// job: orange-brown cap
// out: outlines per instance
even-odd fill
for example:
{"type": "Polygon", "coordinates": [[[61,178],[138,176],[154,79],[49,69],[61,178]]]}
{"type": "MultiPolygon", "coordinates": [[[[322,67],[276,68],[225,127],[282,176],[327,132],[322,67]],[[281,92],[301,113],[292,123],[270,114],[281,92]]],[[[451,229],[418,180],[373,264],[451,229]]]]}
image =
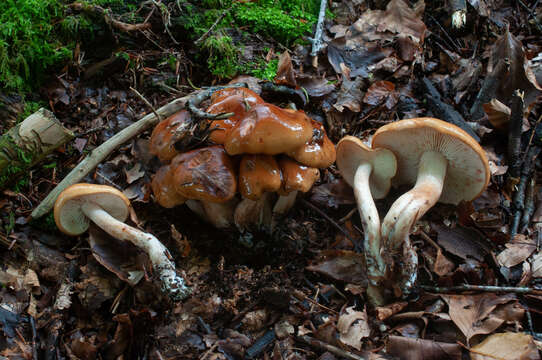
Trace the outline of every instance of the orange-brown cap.
{"type": "Polygon", "coordinates": [[[391,180],[396,173],[397,169],[397,161],[392,151],[382,148],[372,149],[365,145],[362,141],[355,137],[351,136],[346,136],[341,139],[337,145],[337,166],[343,178],[349,185],[353,187],[355,174],[359,166],[364,163],[370,163],[372,167],[369,183],[371,194],[374,199],[382,199],[387,195],[391,187],[391,180]]]}
{"type": "Polygon", "coordinates": [[[304,165],[316,168],[327,168],[335,162],[336,158],[336,151],[335,146],[328,137],[322,124],[316,121],[311,119],[311,121],[313,128],[313,135],[310,141],[298,148],[288,153],[287,155],[304,165]]]}
{"type": "Polygon", "coordinates": [[[130,207],[130,203],[127,197],[120,191],[110,186],[84,183],[80,183],[71,186],[62,191],[55,202],[54,211],[55,222],[59,230],[66,234],[75,236],[83,233],[89,228],[89,221],[82,210],[82,205],[86,202],[91,202],[99,206],[119,221],[123,222],[128,218],[130,207]]]}
{"type": "Polygon", "coordinates": [[[198,149],[178,155],[172,160],[171,166],[173,170],[175,186],[177,192],[188,199],[192,199],[215,202],[225,202],[232,199],[235,195],[237,187],[237,180],[235,175],[234,168],[231,158],[227,155],[222,146],[217,145],[198,149]]]}
{"type": "Polygon", "coordinates": [[[286,110],[271,104],[265,103],[253,106],[239,122],[227,133],[224,144],[226,150],[230,155],[247,154],[264,154],[273,155],[292,151],[308,142],[312,136],[312,126],[310,120],[303,111],[286,110]]]}
{"type": "Polygon", "coordinates": [[[154,129],[151,135],[150,142],[150,152],[158,157],[162,163],[168,163],[178,152],[174,146],[176,139],[176,132],[184,125],[190,121],[190,113],[186,110],[181,110],[159,123],[154,129]]]}
{"type": "Polygon", "coordinates": [[[279,195],[285,195],[291,192],[295,191],[308,192],[319,177],[320,174],[318,169],[305,166],[286,156],[283,156],[278,159],[278,163],[281,170],[282,178],[282,182],[280,190],[278,191],[279,195]]]}
{"type": "Polygon", "coordinates": [[[239,191],[243,197],[253,200],[257,200],[266,192],[276,192],[281,187],[281,173],[278,165],[274,157],[270,155],[254,155],[248,154],[243,156],[240,163],[239,176],[239,191]]]}
{"type": "Polygon", "coordinates": [[[417,178],[419,161],[424,152],[433,151],[438,152],[444,156],[448,162],[442,193],[439,201],[444,203],[457,204],[464,200],[469,201],[480,195],[488,185],[490,177],[489,163],[485,152],[473,138],[460,128],[444,121],[432,118],[416,118],[398,121],[388,124],[378,129],[372,140],[372,148],[385,148],[391,150],[397,158],[397,174],[393,180],[394,185],[409,184],[414,184],[417,178]]]}
{"type": "Polygon", "coordinates": [[[184,203],[186,200],[186,198],[178,193],[175,188],[175,186],[173,174],[170,170],[170,165],[166,165],[161,167],[153,177],[151,184],[151,187],[157,203],[166,208],[171,208],[184,203]]]}
{"type": "Polygon", "coordinates": [[[214,114],[227,113],[231,112],[235,114],[228,119],[212,121],[210,127],[211,133],[209,137],[209,140],[217,144],[223,144],[226,134],[245,114],[249,108],[259,103],[264,103],[264,100],[256,93],[246,88],[226,88],[213,93],[211,97],[211,103],[207,110],[208,113],[214,114]]]}

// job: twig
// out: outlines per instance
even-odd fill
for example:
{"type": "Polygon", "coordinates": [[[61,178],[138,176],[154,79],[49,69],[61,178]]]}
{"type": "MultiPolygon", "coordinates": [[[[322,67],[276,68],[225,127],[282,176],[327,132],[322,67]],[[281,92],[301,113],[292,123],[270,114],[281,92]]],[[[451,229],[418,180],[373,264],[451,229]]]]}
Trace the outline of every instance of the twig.
{"type": "Polygon", "coordinates": [[[431,20],[437,25],[444,34],[445,35],[447,39],[453,46],[457,52],[461,52],[461,51],[460,47],[455,41],[448,33],[444,28],[432,15],[428,15],[431,20]]]}
{"type": "Polygon", "coordinates": [[[313,39],[311,39],[312,45],[311,55],[312,59],[312,66],[317,69],[318,66],[318,59],[317,55],[323,46],[322,38],[325,15],[327,3],[327,0],[321,0],[319,14],[315,34],[313,39]]]}
{"type": "Polygon", "coordinates": [[[78,2],[67,5],[69,8],[78,11],[93,13],[98,15],[103,16],[104,20],[107,24],[124,32],[134,31],[147,29],[151,27],[151,23],[130,24],[119,21],[115,19],[110,15],[109,11],[100,6],[96,5],[91,5],[83,3],[78,2]]]}
{"type": "Polygon", "coordinates": [[[162,117],[160,115],[149,101],[140,93],[134,88],[130,86],[130,89],[149,107],[158,119],[159,122],[162,121],[162,117]]]}
{"type": "Polygon", "coordinates": [[[524,93],[519,90],[515,90],[512,97],[511,112],[508,131],[509,131],[508,146],[507,152],[508,156],[508,162],[509,166],[507,174],[509,182],[517,183],[519,177],[520,177],[522,162],[521,155],[521,141],[524,112],[524,93]]]}
{"type": "MultiPolygon", "coordinates": [[[[526,9],[529,15],[534,21],[538,30],[538,31],[542,32],[542,26],[539,21],[536,15],[533,10],[526,5],[523,1],[519,0],[518,1],[518,3],[525,9],[526,9]]],[[[537,3],[533,8],[535,9],[538,3],[538,0],[537,3]]]]}
{"type": "Polygon", "coordinates": [[[202,42],[212,33],[214,29],[227,14],[231,11],[231,7],[223,11],[223,12],[216,20],[207,31],[206,33],[205,33],[193,43],[196,45],[198,45],[202,42]]]}
{"type": "Polygon", "coordinates": [[[274,341],[276,337],[275,331],[274,330],[270,330],[263,335],[263,336],[256,340],[254,344],[246,350],[246,352],[247,358],[251,359],[254,358],[264,351],[266,347],[274,341]]]}
{"type": "Polygon", "coordinates": [[[323,217],[328,221],[337,229],[344,234],[344,235],[355,247],[356,251],[358,251],[358,252],[362,250],[359,244],[351,238],[346,230],[330,217],[320,209],[310,202],[304,199],[300,199],[301,203],[306,206],[313,210],[323,217]]]}
{"type": "Polygon", "coordinates": [[[470,110],[472,120],[477,120],[483,118],[485,113],[483,109],[482,105],[489,102],[491,99],[495,98],[498,86],[502,79],[509,73],[510,63],[509,59],[501,59],[497,64],[491,74],[487,75],[477,96],[470,110]]]}
{"type": "Polygon", "coordinates": [[[274,94],[278,94],[287,96],[289,101],[292,101],[292,97],[298,98],[302,102],[296,102],[297,107],[305,107],[309,103],[309,99],[308,94],[304,88],[297,89],[291,88],[287,86],[282,85],[278,85],[268,81],[261,83],[262,91],[265,92],[269,92],[274,94]]]}
{"type": "Polygon", "coordinates": [[[29,316],[30,320],[31,327],[32,333],[32,359],[34,360],[38,360],[37,344],[38,338],[36,327],[35,318],[31,315],[29,316]]]}
{"type": "Polygon", "coordinates": [[[508,287],[494,286],[472,285],[465,284],[465,285],[456,286],[448,287],[436,287],[432,286],[420,285],[420,288],[426,291],[437,293],[449,293],[467,291],[492,292],[503,292],[507,293],[528,294],[533,294],[542,295],[542,289],[537,289],[529,287],[508,287]]]}
{"type": "Polygon", "coordinates": [[[340,357],[352,360],[365,360],[368,358],[363,357],[329,344],[306,335],[301,336],[297,336],[296,339],[310,346],[323,350],[328,351],[340,357]]]}
{"type": "Polygon", "coordinates": [[[534,146],[529,149],[525,162],[522,165],[521,171],[521,175],[517,189],[513,196],[512,207],[513,213],[512,222],[510,226],[510,238],[513,238],[517,233],[518,228],[521,217],[525,208],[524,204],[525,202],[525,190],[534,168],[534,164],[536,157],[540,154],[541,148],[537,146],[534,146]]]}

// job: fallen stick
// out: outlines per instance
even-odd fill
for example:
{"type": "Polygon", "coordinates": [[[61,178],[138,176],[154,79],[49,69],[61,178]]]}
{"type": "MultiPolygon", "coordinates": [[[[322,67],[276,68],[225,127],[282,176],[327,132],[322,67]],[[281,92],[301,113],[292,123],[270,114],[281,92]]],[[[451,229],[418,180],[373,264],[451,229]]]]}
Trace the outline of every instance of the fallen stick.
{"type": "Polygon", "coordinates": [[[315,35],[313,39],[311,39],[312,45],[311,53],[312,61],[312,66],[317,69],[318,63],[318,56],[317,58],[318,53],[323,46],[322,38],[323,28],[327,3],[327,0],[321,0],[318,21],[316,27],[315,35]]]}
{"type": "Polygon", "coordinates": [[[522,146],[521,142],[524,113],[524,93],[519,90],[515,90],[512,97],[511,112],[508,129],[509,134],[507,148],[507,159],[509,167],[507,173],[508,188],[512,188],[519,180],[520,175],[523,162],[521,157],[522,151],[522,146]]]}
{"type": "Polygon", "coordinates": [[[364,360],[368,358],[363,357],[337,347],[306,335],[302,336],[297,336],[296,339],[310,346],[312,346],[321,350],[327,351],[340,357],[352,360],[364,360]]]}
{"type": "Polygon", "coordinates": [[[130,24],[119,21],[115,19],[111,16],[111,12],[98,5],[92,5],[80,2],[76,2],[68,5],[69,8],[73,10],[98,15],[103,17],[106,24],[119,30],[125,32],[127,32],[147,29],[151,27],[151,23],[130,24]]]}
{"type": "Polygon", "coordinates": [[[468,285],[466,284],[464,285],[448,287],[437,287],[421,285],[420,288],[426,291],[437,293],[449,293],[467,291],[490,292],[503,292],[508,293],[529,294],[533,294],[542,295],[542,289],[537,289],[529,287],[522,287],[494,286],[472,285],[468,285]]]}
{"type": "MultiPolygon", "coordinates": [[[[33,219],[39,218],[51,211],[58,196],[65,188],[80,181],[113,151],[127,141],[156,124],[159,120],[154,113],[150,113],[138,121],[124,129],[96,148],[67,175],[46,197],[33,211],[31,215],[33,219]]],[[[163,117],[167,117],[179,111],[184,108],[191,95],[189,95],[170,102],[157,110],[157,113],[163,117]]]]}
{"type": "Polygon", "coordinates": [[[21,123],[13,127],[0,137],[0,190],[12,181],[41,161],[49,154],[73,138],[74,134],[69,130],[63,127],[61,123],[57,120],[53,113],[42,108],[28,117],[21,123]]]}

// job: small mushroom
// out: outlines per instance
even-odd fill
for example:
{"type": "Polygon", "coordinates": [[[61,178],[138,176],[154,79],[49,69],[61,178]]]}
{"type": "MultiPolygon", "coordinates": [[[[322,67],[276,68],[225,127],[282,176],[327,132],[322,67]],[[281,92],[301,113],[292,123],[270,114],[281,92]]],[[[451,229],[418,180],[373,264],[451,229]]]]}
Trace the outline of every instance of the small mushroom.
{"type": "Polygon", "coordinates": [[[309,118],[302,111],[298,111],[283,109],[272,104],[265,103],[254,105],[234,127],[226,134],[224,146],[228,154],[232,155],[247,154],[262,154],[273,155],[290,152],[302,146],[310,140],[312,136],[312,126],[309,118]]]}
{"type": "Polygon", "coordinates": [[[121,240],[129,241],[147,253],[153,265],[154,270],[158,275],[161,281],[163,291],[167,293],[174,300],[184,299],[190,294],[190,290],[186,286],[183,279],[176,274],[174,263],[170,260],[171,256],[167,249],[157,238],[150,234],[130,226],[124,223],[130,212],[130,202],[120,191],[109,186],[90,184],[76,184],[67,188],[60,194],[55,203],[54,210],[55,221],[60,231],[68,235],[74,236],[82,234],[88,229],[90,221],[115,238],[121,240]]]}
{"type": "Polygon", "coordinates": [[[178,193],[175,188],[175,184],[172,171],[170,165],[163,165],[153,177],[151,184],[151,187],[157,203],[166,208],[172,208],[178,205],[185,203],[187,199],[183,196],[178,193]]]}
{"type": "Polygon", "coordinates": [[[226,153],[222,146],[217,145],[198,149],[177,155],[171,162],[176,192],[187,199],[197,200],[201,201],[201,206],[189,200],[187,204],[190,208],[200,215],[204,214],[204,218],[218,228],[226,228],[232,223],[234,209],[236,202],[234,198],[237,188],[237,181],[232,160],[226,153]]]}
{"type": "Polygon", "coordinates": [[[285,156],[281,156],[278,161],[282,176],[282,182],[281,187],[278,192],[279,198],[273,208],[273,213],[277,215],[283,215],[291,209],[295,203],[298,192],[308,192],[319,177],[320,173],[318,169],[305,166],[285,156]]]}
{"type": "MultiPolygon", "coordinates": [[[[456,205],[462,201],[470,201],[479,196],[487,187],[490,176],[488,160],[483,149],[473,138],[460,128],[444,121],[432,118],[415,118],[390,123],[377,130],[372,139],[372,148],[385,148],[391,150],[397,157],[397,175],[393,181],[393,185],[414,184],[412,189],[398,198],[392,205],[382,223],[381,231],[386,250],[393,254],[397,252],[403,244],[409,243],[410,230],[420,217],[438,202],[456,205]]],[[[415,266],[417,262],[415,252],[410,252],[410,269],[403,280],[403,293],[407,292],[414,285],[416,278],[415,266]]]]}
{"type": "Polygon", "coordinates": [[[248,110],[254,105],[264,103],[264,100],[256,93],[246,88],[227,88],[214,92],[211,96],[211,103],[206,111],[211,114],[230,113],[234,113],[234,116],[223,120],[215,120],[211,122],[209,140],[217,144],[224,144],[226,134],[236,125],[239,120],[243,118],[248,110]]]}
{"type": "Polygon", "coordinates": [[[179,153],[175,148],[175,144],[182,134],[183,135],[187,130],[191,123],[191,118],[190,113],[186,110],[182,110],[162,121],[154,128],[150,138],[150,143],[149,148],[151,153],[159,158],[162,163],[169,163],[173,157],[179,153]]]}
{"type": "Polygon", "coordinates": [[[294,150],[287,153],[287,155],[304,165],[315,168],[326,168],[332,165],[336,159],[336,151],[335,146],[328,137],[322,124],[316,121],[311,119],[311,123],[313,127],[313,135],[310,141],[294,150]]]}
{"type": "Polygon", "coordinates": [[[383,199],[388,193],[391,186],[391,178],[395,175],[397,167],[396,158],[390,150],[380,148],[374,149],[369,148],[357,138],[352,136],[346,136],[337,143],[337,166],[344,180],[353,188],[364,233],[364,245],[369,284],[367,293],[372,303],[376,305],[382,305],[384,301],[381,287],[386,275],[386,265],[381,253],[381,236],[380,232],[381,226],[378,212],[373,199],[383,199]]]}

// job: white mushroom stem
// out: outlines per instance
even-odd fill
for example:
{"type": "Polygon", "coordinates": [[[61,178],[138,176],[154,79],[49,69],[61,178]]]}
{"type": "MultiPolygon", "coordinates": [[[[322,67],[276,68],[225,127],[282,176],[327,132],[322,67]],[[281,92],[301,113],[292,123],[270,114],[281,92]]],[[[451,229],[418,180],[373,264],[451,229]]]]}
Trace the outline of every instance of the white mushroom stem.
{"type": "Polygon", "coordinates": [[[107,233],[117,239],[122,240],[129,241],[148,254],[154,269],[157,272],[162,283],[162,290],[168,294],[173,300],[180,300],[186,298],[190,294],[190,290],[185,284],[183,279],[176,273],[174,264],[169,258],[169,252],[165,246],[154,236],[132,227],[116,219],[101,207],[92,202],[85,202],[80,208],[88,218],[107,233]]]}
{"type": "Polygon", "coordinates": [[[381,246],[380,221],[378,212],[370,190],[369,179],[372,172],[372,164],[368,162],[363,162],[358,166],[354,176],[354,193],[359,211],[361,221],[364,231],[364,244],[367,266],[370,277],[383,277],[385,269],[385,265],[381,253],[381,246]]]}
{"type": "Polygon", "coordinates": [[[215,227],[219,229],[224,229],[229,227],[233,221],[233,216],[236,202],[232,200],[225,203],[216,203],[208,201],[189,199],[185,203],[191,210],[204,220],[210,223],[215,227]]]}
{"type": "Polygon", "coordinates": [[[285,214],[294,206],[298,191],[292,191],[286,195],[280,196],[279,197],[275,204],[273,208],[273,214],[279,215],[283,215],[285,214]]]}
{"type": "Polygon", "coordinates": [[[437,203],[441,195],[445,179],[448,162],[441,153],[434,151],[423,152],[420,160],[416,184],[411,190],[404,194],[396,200],[383,220],[382,229],[382,236],[386,244],[385,248],[393,253],[398,250],[408,237],[411,229],[416,222],[420,218],[432,207],[437,203]]]}

